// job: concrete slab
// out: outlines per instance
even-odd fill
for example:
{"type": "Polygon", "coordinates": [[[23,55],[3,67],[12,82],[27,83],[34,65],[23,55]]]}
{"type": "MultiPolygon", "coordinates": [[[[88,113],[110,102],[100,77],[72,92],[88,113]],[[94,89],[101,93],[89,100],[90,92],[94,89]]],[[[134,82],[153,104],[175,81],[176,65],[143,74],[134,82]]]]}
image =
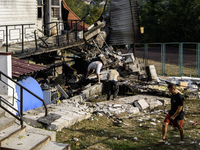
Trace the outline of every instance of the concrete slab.
{"type": "MultiPolygon", "coordinates": [[[[150,101],[152,104],[152,106],[157,106],[161,104],[164,105],[164,104],[168,104],[169,101],[170,103],[170,98],[166,98],[157,96],[141,95],[134,95],[136,96],[132,96],[120,98],[113,101],[113,100],[108,101],[98,102],[95,104],[85,105],[89,102],[81,102],[81,104],[78,103],[73,101],[70,101],[70,99],[66,99],[61,102],[63,103],[57,104],[51,104],[47,106],[48,108],[49,113],[52,113],[59,114],[61,117],[52,122],[51,124],[46,127],[48,128],[46,129],[59,131],[76,123],[82,120],[87,119],[91,117],[93,112],[99,112],[103,114],[105,114],[112,115],[113,113],[118,114],[124,112],[130,113],[131,114],[135,114],[139,113],[142,109],[146,109],[149,105],[150,101]],[[134,107],[133,103],[137,101],[138,106],[140,107],[134,107]]],[[[38,113],[36,108],[35,110],[34,108],[33,112],[29,111],[28,114],[26,111],[24,116],[26,123],[27,121],[30,126],[32,123],[32,126],[37,127],[41,127],[41,124],[40,124],[36,121],[39,117],[44,116],[44,110],[40,108],[38,113]]],[[[99,87],[98,85],[92,88],[92,90],[97,90],[95,89],[99,87]]]]}
{"type": "Polygon", "coordinates": [[[147,108],[149,107],[149,105],[145,99],[141,99],[139,100],[134,102],[134,105],[139,108],[140,111],[142,111],[147,108]]]}
{"type": "Polygon", "coordinates": [[[71,150],[70,145],[67,144],[66,146],[66,144],[53,142],[49,142],[45,144],[40,150],[60,150],[58,149],[62,150],[60,149],[64,150],[65,149],[70,150],[70,148],[71,150]]]}

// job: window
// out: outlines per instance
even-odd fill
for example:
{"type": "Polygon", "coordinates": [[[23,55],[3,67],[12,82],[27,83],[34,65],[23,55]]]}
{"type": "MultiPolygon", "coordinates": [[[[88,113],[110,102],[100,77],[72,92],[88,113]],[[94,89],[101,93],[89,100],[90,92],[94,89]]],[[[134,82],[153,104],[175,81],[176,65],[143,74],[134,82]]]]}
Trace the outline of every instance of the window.
{"type": "Polygon", "coordinates": [[[59,18],[59,8],[52,7],[52,17],[55,18],[59,18]]]}
{"type": "Polygon", "coordinates": [[[58,6],[59,6],[59,0],[52,0],[51,3],[51,5],[58,6]]]}
{"type": "Polygon", "coordinates": [[[42,3],[43,5],[42,0],[37,0],[37,14],[38,18],[40,18],[41,20],[42,16],[42,9],[43,11],[42,7],[42,3]]]}
{"type": "Polygon", "coordinates": [[[51,14],[52,18],[60,18],[60,9],[59,4],[60,0],[51,0],[51,14]]]}
{"type": "Polygon", "coordinates": [[[40,7],[38,7],[38,12],[37,10],[38,14],[38,18],[42,18],[42,8],[40,7]]]}
{"type": "Polygon", "coordinates": [[[37,0],[37,4],[38,6],[42,6],[42,0],[37,0]]]}

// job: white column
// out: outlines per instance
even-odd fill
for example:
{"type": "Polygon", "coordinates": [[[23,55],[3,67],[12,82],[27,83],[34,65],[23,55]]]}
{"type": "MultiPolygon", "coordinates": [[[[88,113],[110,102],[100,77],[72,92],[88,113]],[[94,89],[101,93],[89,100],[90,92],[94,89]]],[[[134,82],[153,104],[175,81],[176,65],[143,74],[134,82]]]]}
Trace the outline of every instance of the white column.
{"type": "MultiPolygon", "coordinates": [[[[12,53],[0,52],[0,71],[2,72],[11,78],[12,78],[12,61],[11,59],[12,53]]],[[[2,82],[0,80],[0,94],[4,94],[9,96],[13,96],[13,89],[9,87],[5,84],[6,82],[9,85],[13,87],[15,91],[15,84],[13,82],[6,78],[2,76],[1,75],[1,79],[5,82],[5,83],[2,82]]]]}

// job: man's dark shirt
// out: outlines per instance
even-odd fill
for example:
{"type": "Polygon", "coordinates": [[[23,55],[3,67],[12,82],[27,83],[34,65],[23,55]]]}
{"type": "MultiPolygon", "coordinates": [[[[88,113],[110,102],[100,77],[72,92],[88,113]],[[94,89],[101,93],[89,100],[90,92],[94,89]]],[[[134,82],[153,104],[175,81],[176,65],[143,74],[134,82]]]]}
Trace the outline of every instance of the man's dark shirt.
{"type": "MultiPolygon", "coordinates": [[[[172,95],[171,98],[171,111],[170,109],[169,113],[172,117],[177,110],[179,105],[180,106],[183,106],[183,100],[184,100],[181,94],[179,93],[175,94],[177,95],[172,95]]],[[[183,107],[181,111],[175,119],[178,120],[182,120],[183,118],[183,107]]]]}

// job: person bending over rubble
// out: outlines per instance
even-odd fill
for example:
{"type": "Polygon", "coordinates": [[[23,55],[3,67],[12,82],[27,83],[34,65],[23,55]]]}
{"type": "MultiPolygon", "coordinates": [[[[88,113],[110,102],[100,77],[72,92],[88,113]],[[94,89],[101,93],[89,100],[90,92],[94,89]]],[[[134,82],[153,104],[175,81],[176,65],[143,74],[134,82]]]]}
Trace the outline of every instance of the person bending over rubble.
{"type": "Polygon", "coordinates": [[[98,84],[102,83],[100,81],[100,71],[103,65],[100,61],[95,61],[91,63],[90,63],[87,69],[86,78],[88,76],[91,69],[93,69],[91,74],[94,73],[94,72],[96,68],[96,73],[98,81],[98,84]]]}
{"type": "Polygon", "coordinates": [[[114,101],[114,97],[115,99],[119,91],[119,84],[118,86],[119,75],[118,71],[115,69],[110,69],[108,74],[107,75],[108,87],[107,100],[110,100],[111,93],[113,93],[113,99],[114,101]]]}
{"type": "Polygon", "coordinates": [[[183,108],[183,103],[184,99],[181,94],[177,91],[176,86],[173,84],[169,84],[168,87],[169,92],[172,94],[171,99],[171,108],[169,112],[166,116],[163,122],[162,131],[162,140],[157,141],[160,143],[164,143],[165,141],[166,134],[167,132],[167,128],[168,124],[178,128],[180,132],[181,139],[180,144],[184,143],[183,139],[184,139],[183,121],[183,115],[184,117],[183,108]]]}

